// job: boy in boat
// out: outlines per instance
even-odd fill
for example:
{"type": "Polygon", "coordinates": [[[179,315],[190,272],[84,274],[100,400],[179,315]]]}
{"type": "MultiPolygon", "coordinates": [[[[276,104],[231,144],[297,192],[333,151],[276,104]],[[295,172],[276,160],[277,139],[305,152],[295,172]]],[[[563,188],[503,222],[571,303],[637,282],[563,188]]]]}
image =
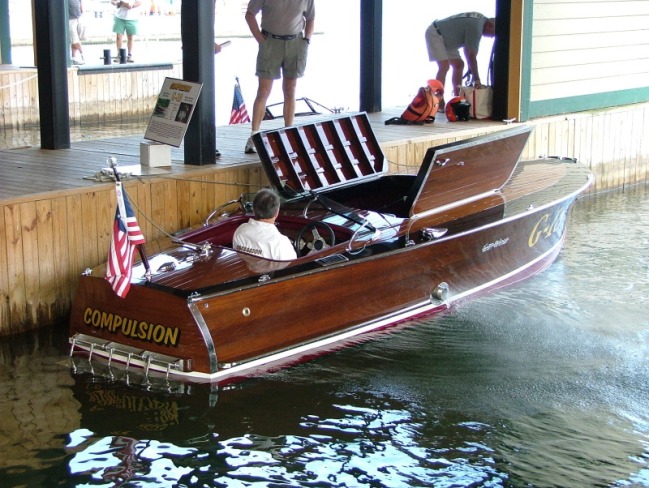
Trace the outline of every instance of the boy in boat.
{"type": "Polygon", "coordinates": [[[279,215],[280,197],[272,189],[261,189],[256,194],[253,200],[253,210],[255,218],[239,226],[236,230],[233,237],[233,249],[273,260],[291,260],[297,258],[296,251],[288,237],[281,234],[275,225],[275,221],[279,215]]]}

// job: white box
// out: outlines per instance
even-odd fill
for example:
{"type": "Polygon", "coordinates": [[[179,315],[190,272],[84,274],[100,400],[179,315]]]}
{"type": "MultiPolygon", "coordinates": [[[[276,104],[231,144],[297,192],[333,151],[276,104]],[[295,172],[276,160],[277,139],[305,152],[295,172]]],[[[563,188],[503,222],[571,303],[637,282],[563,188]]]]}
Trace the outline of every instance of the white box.
{"type": "Polygon", "coordinates": [[[168,145],[159,143],[152,141],[146,141],[140,143],[140,163],[142,166],[155,167],[171,166],[171,147],[168,145]]]}

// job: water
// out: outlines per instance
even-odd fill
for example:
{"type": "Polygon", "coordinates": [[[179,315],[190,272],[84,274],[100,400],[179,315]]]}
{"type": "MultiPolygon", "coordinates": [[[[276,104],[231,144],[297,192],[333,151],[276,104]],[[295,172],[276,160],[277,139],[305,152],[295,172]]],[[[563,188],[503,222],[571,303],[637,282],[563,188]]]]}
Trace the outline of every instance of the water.
{"type": "Polygon", "coordinates": [[[649,486],[649,228],[649,190],[644,187],[579,200],[570,218],[568,239],[558,260],[542,274],[510,288],[464,304],[446,314],[401,325],[329,355],[225,389],[198,386],[166,391],[71,371],[64,339],[53,331],[0,342],[0,483],[4,486],[194,486],[443,487],[649,486]]]}

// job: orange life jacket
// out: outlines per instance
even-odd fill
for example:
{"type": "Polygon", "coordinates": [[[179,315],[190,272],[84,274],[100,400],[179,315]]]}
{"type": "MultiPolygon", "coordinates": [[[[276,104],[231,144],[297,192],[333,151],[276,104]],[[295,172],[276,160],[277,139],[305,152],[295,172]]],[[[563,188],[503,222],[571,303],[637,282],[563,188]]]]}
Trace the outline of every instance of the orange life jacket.
{"type": "Polygon", "coordinates": [[[442,83],[437,80],[433,79],[427,81],[427,86],[419,88],[418,92],[412,101],[401,115],[402,119],[408,122],[420,123],[425,122],[432,122],[439,109],[440,101],[443,97],[443,92],[444,88],[442,83]]]}

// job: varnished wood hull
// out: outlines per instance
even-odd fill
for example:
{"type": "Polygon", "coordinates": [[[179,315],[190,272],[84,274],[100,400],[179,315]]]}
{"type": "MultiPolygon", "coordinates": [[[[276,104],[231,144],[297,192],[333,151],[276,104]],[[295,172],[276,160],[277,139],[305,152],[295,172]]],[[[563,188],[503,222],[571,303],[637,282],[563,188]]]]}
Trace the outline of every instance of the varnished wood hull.
{"type": "MultiPolygon", "coordinates": [[[[212,251],[200,255],[188,247],[170,245],[150,260],[159,263],[177,263],[145,280],[141,263],[135,269],[136,278],[126,299],[116,297],[100,269],[92,275],[81,277],[73,306],[70,326],[72,350],[154,372],[197,381],[229,381],[319,353],[350,338],[420,315],[444,310],[459,300],[521,280],[544,269],[556,258],[565,237],[567,216],[574,199],[591,181],[590,171],[578,164],[545,160],[517,165],[517,158],[503,162],[488,140],[490,151],[481,152],[470,142],[466,152],[442,149],[435,154],[448,154],[446,161],[459,161],[450,168],[431,160],[416,179],[411,205],[389,214],[363,210],[341,217],[332,208],[316,213],[303,198],[287,207],[279,228],[288,235],[314,219],[330,222],[339,242],[320,253],[290,262],[271,262],[229,249],[227,237],[246,216],[231,217],[211,227],[186,234],[187,242],[210,243],[212,251]],[[488,171],[490,161],[492,176],[475,182],[463,172],[470,171],[473,159],[479,159],[480,172],[488,171]],[[457,202],[450,201],[449,191],[435,192],[434,179],[444,188],[454,187],[461,196],[457,202]],[[361,236],[366,227],[375,227],[376,232],[361,236]],[[428,209],[424,204],[442,199],[428,209]],[[460,175],[449,179],[444,172],[460,175]]],[[[329,196],[339,201],[376,207],[380,201],[395,202],[411,181],[391,178],[334,190],[329,196]]],[[[520,151],[525,142],[516,134],[502,146],[520,151]]]]}
{"type": "MultiPolygon", "coordinates": [[[[508,284],[538,272],[550,264],[559,252],[564,235],[566,217],[572,197],[550,207],[507,221],[501,221],[463,234],[319,269],[251,284],[194,298],[180,298],[166,291],[144,286],[134,286],[125,300],[117,299],[107,282],[102,277],[82,277],[75,302],[72,319],[72,332],[129,346],[135,351],[150,352],[184,360],[187,371],[170,370],[171,374],[202,380],[216,380],[242,376],[286,359],[308,354],[345,338],[379,328],[406,318],[447,308],[454,302],[480,292],[508,284]],[[436,298],[436,294],[446,283],[448,296],[436,298]],[[121,318],[121,325],[116,325],[117,317],[121,318]]],[[[94,349],[93,354],[108,357],[110,347],[94,349]]],[[[165,367],[152,367],[166,374],[165,367]]]]}

